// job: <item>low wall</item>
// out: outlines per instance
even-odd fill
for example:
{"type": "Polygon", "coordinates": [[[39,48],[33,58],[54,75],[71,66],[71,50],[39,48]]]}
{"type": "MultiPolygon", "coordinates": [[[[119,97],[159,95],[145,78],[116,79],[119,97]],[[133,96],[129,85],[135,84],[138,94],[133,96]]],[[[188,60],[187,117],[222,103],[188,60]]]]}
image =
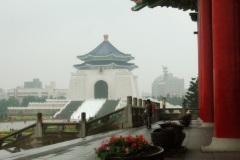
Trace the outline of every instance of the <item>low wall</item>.
{"type": "Polygon", "coordinates": [[[61,109],[29,109],[25,108],[27,109],[10,109],[8,110],[8,114],[9,116],[22,115],[34,115],[32,114],[37,115],[35,114],[40,113],[48,115],[53,115],[58,111],[61,109]]]}

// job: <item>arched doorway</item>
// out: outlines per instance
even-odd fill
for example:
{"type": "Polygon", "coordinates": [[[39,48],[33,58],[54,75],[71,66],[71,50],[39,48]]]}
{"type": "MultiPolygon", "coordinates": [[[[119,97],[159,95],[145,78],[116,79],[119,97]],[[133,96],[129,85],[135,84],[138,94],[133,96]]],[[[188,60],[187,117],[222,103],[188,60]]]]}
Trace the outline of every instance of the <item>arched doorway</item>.
{"type": "Polygon", "coordinates": [[[95,84],[94,89],[94,98],[97,98],[95,99],[100,98],[108,98],[108,86],[106,82],[102,80],[99,81],[98,80],[95,84]]]}

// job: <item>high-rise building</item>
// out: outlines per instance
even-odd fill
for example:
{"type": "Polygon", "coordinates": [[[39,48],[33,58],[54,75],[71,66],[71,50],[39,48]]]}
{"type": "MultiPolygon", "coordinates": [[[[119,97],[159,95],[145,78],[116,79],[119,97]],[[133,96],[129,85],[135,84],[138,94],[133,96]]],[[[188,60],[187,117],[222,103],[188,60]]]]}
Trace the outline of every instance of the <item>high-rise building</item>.
{"type": "Polygon", "coordinates": [[[139,94],[137,82],[137,77],[133,75],[131,71],[138,67],[133,63],[129,63],[129,61],[135,59],[129,54],[125,54],[121,52],[112,45],[108,40],[108,35],[104,35],[104,41],[92,51],[84,55],[78,56],[76,57],[85,62],[73,66],[77,69],[76,73],[72,73],[71,77],[70,84],[67,96],[68,99],[77,100],[83,100],[93,98],[101,98],[112,99],[125,98],[129,96],[139,97],[139,94]]]}
{"type": "Polygon", "coordinates": [[[33,79],[33,81],[31,82],[24,82],[24,86],[25,90],[27,88],[42,88],[42,82],[38,79],[33,79]]]}
{"type": "Polygon", "coordinates": [[[160,76],[155,79],[152,84],[152,96],[157,97],[162,96],[166,96],[168,94],[172,96],[183,96],[184,94],[184,79],[179,79],[181,78],[174,77],[172,73],[168,73],[168,71],[167,67],[163,67],[163,75],[160,76]]]}
{"type": "Polygon", "coordinates": [[[5,99],[7,99],[7,94],[4,89],[0,88],[0,100],[5,99]]]}
{"type": "Polygon", "coordinates": [[[67,91],[67,89],[56,89],[55,82],[51,82],[50,85],[46,85],[46,88],[22,88],[18,87],[14,89],[8,89],[7,91],[8,97],[13,97],[21,101],[25,97],[31,96],[36,97],[54,98],[61,98],[66,97],[67,91]]]}

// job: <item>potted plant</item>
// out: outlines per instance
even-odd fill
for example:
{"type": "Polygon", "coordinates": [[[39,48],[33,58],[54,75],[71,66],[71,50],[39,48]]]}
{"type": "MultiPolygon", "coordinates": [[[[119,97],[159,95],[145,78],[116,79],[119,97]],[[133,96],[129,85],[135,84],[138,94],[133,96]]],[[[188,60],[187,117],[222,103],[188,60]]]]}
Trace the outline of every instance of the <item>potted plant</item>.
{"type": "Polygon", "coordinates": [[[182,143],[186,136],[186,135],[183,131],[184,127],[174,122],[166,122],[159,124],[160,126],[160,128],[153,130],[151,134],[151,139],[154,145],[163,147],[165,151],[165,153],[167,153],[172,149],[177,149],[181,147],[182,143]]]}
{"type": "Polygon", "coordinates": [[[163,154],[163,148],[154,146],[149,142],[141,135],[134,137],[130,135],[124,137],[120,135],[121,136],[112,136],[109,140],[103,141],[101,145],[97,148],[95,148],[95,150],[97,157],[101,160],[129,160],[127,159],[136,160],[140,160],[138,159],[145,160],[162,160],[164,159],[163,154]]]}
{"type": "Polygon", "coordinates": [[[192,118],[191,114],[186,114],[182,116],[182,118],[181,116],[179,120],[180,124],[181,124],[185,127],[189,127],[189,126],[191,122],[192,118]]]}

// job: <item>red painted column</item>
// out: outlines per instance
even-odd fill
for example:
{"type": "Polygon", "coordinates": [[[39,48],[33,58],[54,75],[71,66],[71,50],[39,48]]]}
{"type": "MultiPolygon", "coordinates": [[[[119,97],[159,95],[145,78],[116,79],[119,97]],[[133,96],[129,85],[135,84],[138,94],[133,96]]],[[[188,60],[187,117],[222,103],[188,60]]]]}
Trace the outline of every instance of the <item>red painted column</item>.
{"type": "Polygon", "coordinates": [[[202,108],[201,111],[202,117],[201,117],[204,123],[212,123],[213,126],[214,117],[214,113],[213,94],[213,59],[212,38],[212,2],[209,0],[201,0],[199,1],[200,5],[200,14],[201,20],[200,18],[201,23],[200,27],[201,35],[201,46],[200,44],[201,50],[201,67],[201,96],[202,94],[201,100],[201,104],[202,108]]]}
{"type": "Polygon", "coordinates": [[[215,138],[240,138],[240,77],[240,0],[212,0],[213,34],[214,67],[214,110],[215,132],[215,138]]]}
{"type": "MultiPolygon", "coordinates": [[[[198,98],[199,104],[198,102],[199,107],[198,105],[199,112],[199,116],[202,120],[203,116],[202,118],[203,115],[202,114],[202,103],[200,102],[202,102],[201,98],[202,100],[201,84],[202,84],[201,63],[201,47],[202,49],[201,44],[202,44],[201,37],[201,19],[200,10],[198,13],[198,25],[197,23],[198,31],[198,98]]],[[[198,8],[200,8],[200,4],[198,1],[198,8]]]]}

